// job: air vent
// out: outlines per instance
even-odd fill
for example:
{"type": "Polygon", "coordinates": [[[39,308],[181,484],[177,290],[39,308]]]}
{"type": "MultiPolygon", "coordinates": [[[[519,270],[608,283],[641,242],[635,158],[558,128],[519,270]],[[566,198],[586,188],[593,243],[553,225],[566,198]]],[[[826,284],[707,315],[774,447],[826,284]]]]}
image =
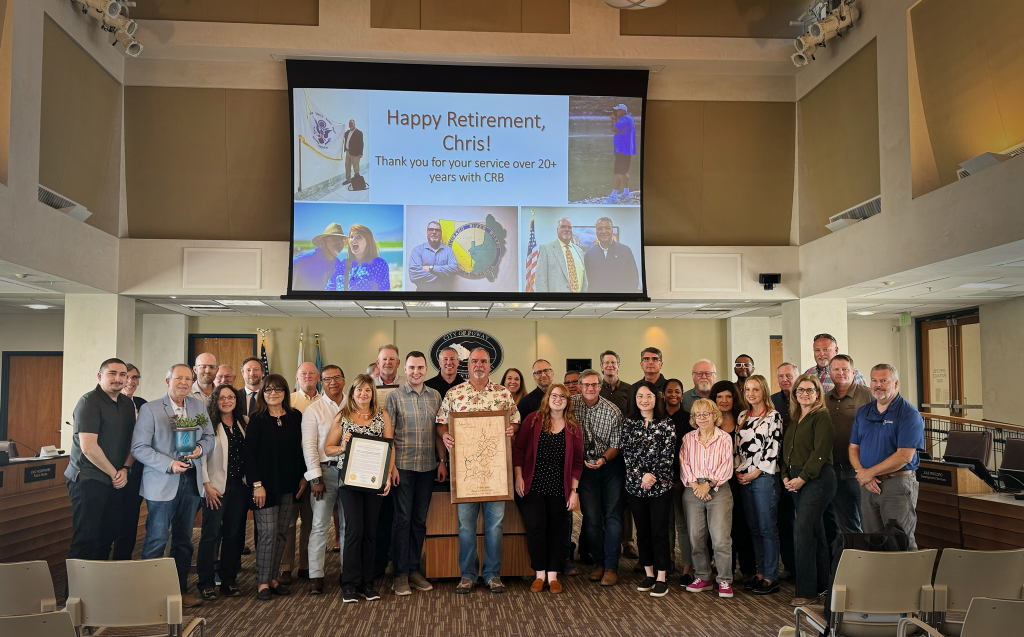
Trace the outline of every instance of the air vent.
{"type": "Polygon", "coordinates": [[[881,195],[873,198],[830,217],[829,222],[826,226],[830,231],[834,232],[865,219],[869,218],[882,212],[882,206],[881,195]]]}
{"type": "Polygon", "coordinates": [[[986,153],[982,155],[1003,156],[993,162],[984,162],[979,164],[982,168],[974,170],[974,173],[962,166],[972,161],[977,160],[979,156],[961,164],[961,168],[956,170],[957,179],[961,180],[984,169],[1013,157],[1024,155],[1024,142],[998,153],[986,153]]]}
{"type": "Polygon", "coordinates": [[[67,198],[62,195],[39,184],[38,189],[38,201],[54,209],[69,215],[69,216],[83,222],[92,214],[88,209],[74,201],[67,198]]]}

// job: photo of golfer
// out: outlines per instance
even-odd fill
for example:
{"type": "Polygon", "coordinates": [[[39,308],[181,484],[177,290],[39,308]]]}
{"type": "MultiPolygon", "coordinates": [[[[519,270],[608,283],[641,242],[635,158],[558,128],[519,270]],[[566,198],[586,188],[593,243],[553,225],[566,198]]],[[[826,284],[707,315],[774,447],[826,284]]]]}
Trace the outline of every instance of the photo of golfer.
{"type": "Polygon", "coordinates": [[[569,96],[569,172],[568,195],[569,203],[596,205],[623,205],[638,206],[640,202],[640,134],[642,100],[638,98],[583,96],[569,96]]]}

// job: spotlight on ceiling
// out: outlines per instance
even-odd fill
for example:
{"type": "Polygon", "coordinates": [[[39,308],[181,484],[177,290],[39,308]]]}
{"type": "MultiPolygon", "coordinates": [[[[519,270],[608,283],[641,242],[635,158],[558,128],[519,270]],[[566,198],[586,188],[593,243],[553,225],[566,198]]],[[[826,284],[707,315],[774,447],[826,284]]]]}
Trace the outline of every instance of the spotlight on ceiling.
{"type": "Polygon", "coordinates": [[[89,14],[101,21],[100,29],[114,34],[113,46],[121,45],[124,49],[125,54],[131,57],[138,57],[144,48],[134,37],[138,27],[137,22],[128,16],[127,7],[135,7],[135,2],[123,0],[71,0],[82,8],[82,14],[89,14]]]}
{"type": "Polygon", "coordinates": [[[606,4],[617,9],[632,10],[636,10],[656,7],[664,4],[668,0],[605,0],[606,4]]]}
{"type": "Polygon", "coordinates": [[[121,3],[117,0],[74,0],[82,5],[82,12],[87,13],[89,9],[93,9],[98,13],[105,17],[114,18],[120,14],[121,10],[121,3]]]}
{"type": "Polygon", "coordinates": [[[859,17],[859,10],[851,5],[857,0],[822,0],[810,6],[797,21],[790,22],[790,26],[802,26],[806,29],[805,33],[794,39],[794,45],[797,52],[790,57],[795,66],[799,67],[809,64],[814,58],[814,52],[818,46],[825,47],[825,42],[835,37],[842,37],[844,30],[848,30],[859,17]]]}
{"type": "Polygon", "coordinates": [[[138,57],[141,53],[144,47],[135,38],[123,31],[115,31],[115,45],[119,44],[124,47],[126,54],[131,57],[138,57]]]}

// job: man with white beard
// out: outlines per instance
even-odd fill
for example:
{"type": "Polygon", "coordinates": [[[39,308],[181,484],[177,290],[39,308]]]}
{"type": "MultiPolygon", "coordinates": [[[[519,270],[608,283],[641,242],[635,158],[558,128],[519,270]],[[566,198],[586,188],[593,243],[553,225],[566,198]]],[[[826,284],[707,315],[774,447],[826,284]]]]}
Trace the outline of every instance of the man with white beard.
{"type": "Polygon", "coordinates": [[[704,398],[708,398],[711,388],[717,380],[717,374],[715,365],[709,359],[701,359],[695,363],[692,369],[692,379],[694,387],[683,394],[682,406],[683,410],[689,412],[694,402],[699,399],[704,398]]]}

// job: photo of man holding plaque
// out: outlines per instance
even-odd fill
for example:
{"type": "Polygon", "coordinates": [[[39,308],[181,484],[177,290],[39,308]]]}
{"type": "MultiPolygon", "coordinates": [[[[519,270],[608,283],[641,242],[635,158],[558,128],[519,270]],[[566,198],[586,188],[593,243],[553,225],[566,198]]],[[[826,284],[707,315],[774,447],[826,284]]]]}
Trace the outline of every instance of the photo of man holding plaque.
{"type": "MultiPolygon", "coordinates": [[[[466,594],[472,591],[480,571],[476,537],[477,520],[482,507],[484,516],[485,542],[485,560],[483,578],[491,593],[504,593],[505,588],[500,578],[502,554],[503,522],[505,511],[505,501],[459,503],[457,507],[459,522],[459,563],[461,578],[455,593],[466,594]]],[[[456,441],[449,432],[450,413],[457,412],[508,411],[510,424],[506,431],[508,437],[514,436],[520,420],[515,402],[507,388],[489,381],[491,369],[490,354],[484,348],[475,348],[470,353],[468,360],[470,380],[454,387],[444,397],[437,415],[437,431],[450,453],[456,441]]]]}
{"type": "Polygon", "coordinates": [[[390,418],[379,403],[373,378],[364,373],[356,377],[349,390],[346,401],[335,418],[324,444],[325,456],[339,456],[339,466],[344,469],[338,494],[343,506],[345,522],[342,583],[344,603],[356,603],[360,597],[370,600],[381,599],[373,585],[374,565],[376,550],[376,532],[383,496],[387,495],[397,473],[392,455],[388,466],[380,480],[383,489],[378,492],[354,488],[345,484],[350,468],[346,457],[353,435],[390,439],[395,437],[390,418]]]}

